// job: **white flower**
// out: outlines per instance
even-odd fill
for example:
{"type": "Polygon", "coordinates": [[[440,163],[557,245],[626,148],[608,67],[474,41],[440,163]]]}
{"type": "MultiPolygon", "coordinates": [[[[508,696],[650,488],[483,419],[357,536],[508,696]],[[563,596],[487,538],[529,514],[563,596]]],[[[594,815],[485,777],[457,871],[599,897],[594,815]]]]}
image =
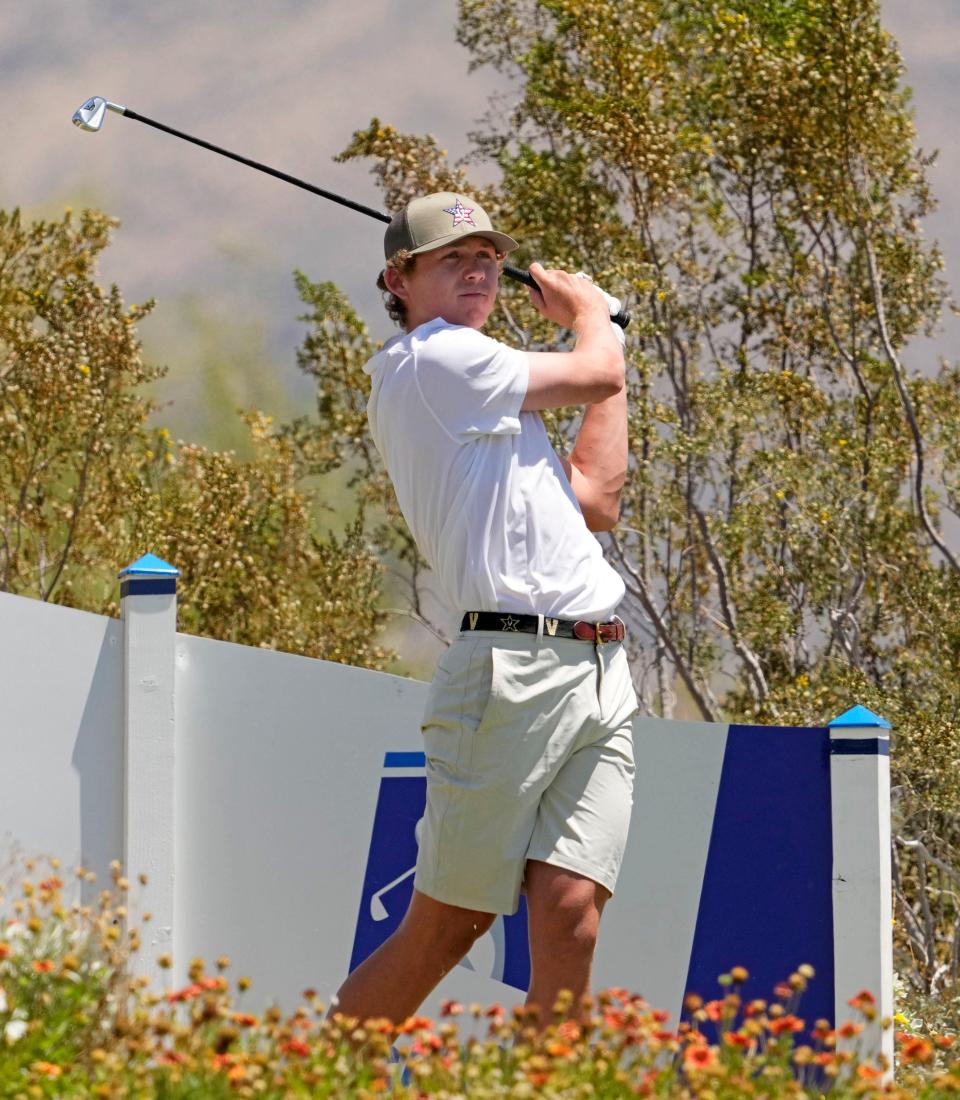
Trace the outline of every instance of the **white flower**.
{"type": "Polygon", "coordinates": [[[21,1019],[13,1019],[6,1024],[4,1030],[4,1034],[7,1044],[11,1045],[23,1037],[27,1030],[27,1022],[21,1019]]]}

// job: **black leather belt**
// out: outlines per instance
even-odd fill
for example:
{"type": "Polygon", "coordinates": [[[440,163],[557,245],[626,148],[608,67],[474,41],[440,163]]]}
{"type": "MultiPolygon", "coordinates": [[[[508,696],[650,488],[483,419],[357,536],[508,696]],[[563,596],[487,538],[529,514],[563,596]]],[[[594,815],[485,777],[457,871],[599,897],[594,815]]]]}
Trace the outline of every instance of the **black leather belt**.
{"type": "MultiPolygon", "coordinates": [[[[597,623],[543,617],[543,632],[545,636],[570,638],[600,644],[623,640],[625,636],[625,625],[619,620],[597,623]]],[[[491,631],[528,633],[537,634],[539,630],[539,617],[535,615],[515,614],[495,612],[466,612],[461,623],[460,631],[491,631]]]]}

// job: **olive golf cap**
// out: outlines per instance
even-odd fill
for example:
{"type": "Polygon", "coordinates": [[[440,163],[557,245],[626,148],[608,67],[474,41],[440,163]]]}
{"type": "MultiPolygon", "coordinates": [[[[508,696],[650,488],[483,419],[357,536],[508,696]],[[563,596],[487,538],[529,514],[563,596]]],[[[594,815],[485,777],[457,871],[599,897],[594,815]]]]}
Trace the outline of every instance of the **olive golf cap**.
{"type": "Polygon", "coordinates": [[[507,235],[493,230],[489,217],[477,201],[468,196],[451,192],[438,192],[411,200],[403,210],[394,215],[385,232],[384,245],[385,256],[387,260],[402,248],[413,254],[424,253],[446,245],[465,237],[480,235],[493,241],[497,249],[505,253],[517,248],[519,243],[507,235]]]}

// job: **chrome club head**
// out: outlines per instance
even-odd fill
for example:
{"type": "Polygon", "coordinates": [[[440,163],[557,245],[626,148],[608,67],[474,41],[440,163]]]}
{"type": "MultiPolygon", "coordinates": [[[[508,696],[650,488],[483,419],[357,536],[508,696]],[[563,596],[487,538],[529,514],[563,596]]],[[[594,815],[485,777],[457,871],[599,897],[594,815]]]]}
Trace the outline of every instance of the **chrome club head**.
{"type": "Polygon", "coordinates": [[[125,110],[122,106],[110,102],[99,96],[95,96],[90,98],[80,106],[72,116],[73,123],[82,129],[87,131],[96,132],[101,128],[105,111],[109,109],[122,114],[125,110]]]}

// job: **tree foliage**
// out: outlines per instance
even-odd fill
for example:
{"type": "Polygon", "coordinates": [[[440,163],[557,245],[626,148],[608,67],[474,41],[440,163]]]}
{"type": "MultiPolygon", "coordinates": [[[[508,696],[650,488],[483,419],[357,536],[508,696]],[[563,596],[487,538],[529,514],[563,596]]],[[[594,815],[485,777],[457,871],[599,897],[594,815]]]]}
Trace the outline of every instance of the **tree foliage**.
{"type": "Polygon", "coordinates": [[[246,416],[253,454],[249,461],[194,445],[174,444],[167,432],[146,426],[152,407],[142,388],[162,372],[144,361],[135,326],[152,305],[125,307],[118,289],[102,290],[96,283],[95,259],[108,242],[114,222],[95,211],[25,226],[17,212],[0,213],[0,589],[116,614],[116,569],[150,549],[180,567],[179,618],[184,629],[250,645],[268,646],[371,667],[381,667],[386,656],[376,640],[381,567],[364,534],[359,512],[342,539],[319,536],[304,479],[307,471],[267,416],[246,416]]]}
{"type": "MultiPolygon", "coordinates": [[[[501,175],[495,186],[471,187],[468,162],[450,166],[433,139],[400,133],[376,119],[356,134],[343,157],[370,157],[389,209],[418,192],[450,186],[471,190],[523,247],[520,257],[592,272],[598,283],[626,296],[636,318],[628,333],[631,467],[619,524],[606,549],[626,581],[636,684],[646,713],[769,723],[822,723],[859,701],[894,723],[902,946],[915,980],[934,985],[957,968],[957,909],[952,900],[958,847],[960,728],[960,561],[947,533],[960,513],[960,378],[954,366],[910,362],[909,341],[934,329],[949,300],[939,253],[923,239],[922,219],[932,206],[895,42],[882,28],[875,0],[461,0],[459,37],[478,65],[494,66],[514,92],[493,104],[473,142],[472,159],[495,160],[501,175]],[[931,886],[928,857],[946,866],[940,886],[931,886]],[[946,906],[936,919],[927,904],[933,894],[946,906]]],[[[382,473],[354,414],[363,345],[341,351],[341,332],[362,343],[362,329],[338,306],[311,350],[311,368],[323,381],[318,431],[326,439],[350,416],[351,430],[336,437],[328,461],[360,461],[369,480],[382,487],[382,473]]],[[[506,286],[489,332],[532,350],[556,343],[557,335],[531,309],[523,292],[506,286]]],[[[395,511],[388,511],[381,540],[405,544],[413,588],[423,570],[395,511]]],[[[548,422],[559,447],[571,444],[577,417],[560,413],[548,422]]]]}

